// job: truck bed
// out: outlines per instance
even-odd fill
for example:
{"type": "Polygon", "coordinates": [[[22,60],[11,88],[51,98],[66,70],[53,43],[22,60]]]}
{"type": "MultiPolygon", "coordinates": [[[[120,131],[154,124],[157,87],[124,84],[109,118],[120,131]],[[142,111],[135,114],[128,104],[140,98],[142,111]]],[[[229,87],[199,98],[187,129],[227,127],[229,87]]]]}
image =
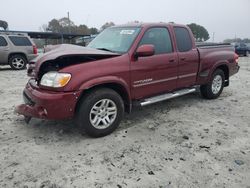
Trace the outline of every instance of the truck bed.
{"type": "Polygon", "coordinates": [[[228,47],[232,47],[234,46],[229,43],[219,43],[205,42],[198,42],[196,43],[195,43],[197,48],[215,48],[228,47]]]}

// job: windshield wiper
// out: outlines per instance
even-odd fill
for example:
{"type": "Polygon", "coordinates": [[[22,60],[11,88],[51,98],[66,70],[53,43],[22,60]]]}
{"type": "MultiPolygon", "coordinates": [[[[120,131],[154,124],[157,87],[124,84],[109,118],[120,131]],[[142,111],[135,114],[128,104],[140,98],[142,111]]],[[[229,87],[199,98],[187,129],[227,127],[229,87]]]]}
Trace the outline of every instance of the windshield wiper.
{"type": "Polygon", "coordinates": [[[105,48],[96,48],[96,49],[105,51],[112,52],[114,52],[112,50],[105,48]]]}

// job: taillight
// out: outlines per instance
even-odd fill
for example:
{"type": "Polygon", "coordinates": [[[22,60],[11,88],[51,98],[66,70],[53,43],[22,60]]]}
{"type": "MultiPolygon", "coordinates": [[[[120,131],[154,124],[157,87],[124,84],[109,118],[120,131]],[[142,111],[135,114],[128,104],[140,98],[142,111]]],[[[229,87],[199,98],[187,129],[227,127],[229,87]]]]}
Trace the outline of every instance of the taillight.
{"type": "Polygon", "coordinates": [[[34,44],[33,46],[33,53],[36,54],[37,54],[37,48],[34,44]]]}
{"type": "Polygon", "coordinates": [[[239,55],[235,53],[234,55],[234,59],[237,64],[239,61],[239,55]]]}

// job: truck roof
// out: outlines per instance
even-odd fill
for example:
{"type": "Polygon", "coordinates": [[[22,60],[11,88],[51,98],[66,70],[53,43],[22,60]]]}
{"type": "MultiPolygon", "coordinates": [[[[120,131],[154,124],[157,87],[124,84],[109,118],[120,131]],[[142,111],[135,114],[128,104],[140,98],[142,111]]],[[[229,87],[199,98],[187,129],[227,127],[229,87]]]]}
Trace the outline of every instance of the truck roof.
{"type": "Polygon", "coordinates": [[[159,26],[157,27],[162,26],[170,26],[168,25],[176,26],[187,27],[187,26],[182,24],[178,24],[171,22],[167,23],[163,22],[158,22],[160,23],[131,23],[119,25],[113,26],[114,27],[150,27],[159,26]]]}

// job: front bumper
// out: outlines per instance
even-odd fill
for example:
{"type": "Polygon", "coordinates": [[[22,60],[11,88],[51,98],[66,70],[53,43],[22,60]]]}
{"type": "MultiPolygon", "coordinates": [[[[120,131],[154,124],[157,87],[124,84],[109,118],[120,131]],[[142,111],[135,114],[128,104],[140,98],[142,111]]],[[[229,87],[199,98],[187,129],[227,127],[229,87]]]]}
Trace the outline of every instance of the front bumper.
{"type": "Polygon", "coordinates": [[[75,111],[76,104],[80,96],[80,91],[72,92],[52,92],[54,91],[41,90],[36,84],[34,80],[30,80],[27,84],[23,92],[24,104],[22,104],[16,107],[15,110],[17,113],[23,115],[27,117],[32,117],[44,119],[60,120],[65,119],[69,119],[73,118],[75,111]]]}

